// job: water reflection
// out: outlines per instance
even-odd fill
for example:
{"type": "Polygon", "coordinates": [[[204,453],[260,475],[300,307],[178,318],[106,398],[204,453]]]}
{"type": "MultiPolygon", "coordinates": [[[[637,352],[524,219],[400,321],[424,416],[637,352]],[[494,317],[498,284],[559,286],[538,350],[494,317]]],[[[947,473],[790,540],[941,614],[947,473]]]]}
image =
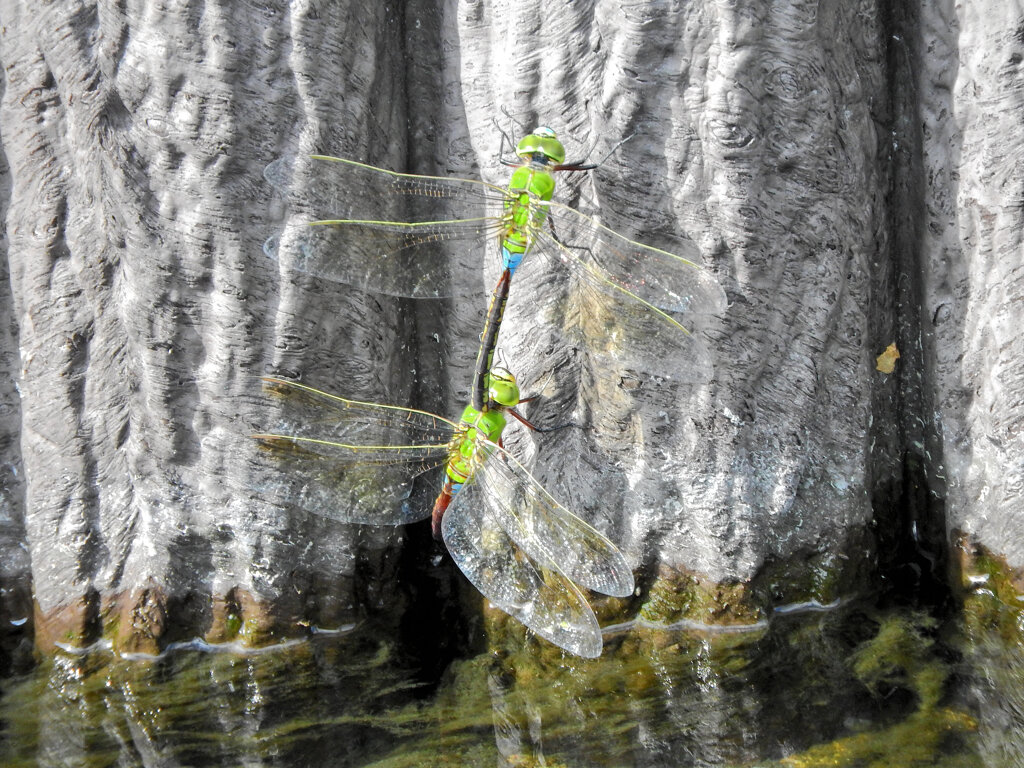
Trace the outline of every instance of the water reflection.
{"type": "Polygon", "coordinates": [[[498,738],[507,759],[529,754],[536,763],[553,760],[571,765],[663,765],[670,757],[679,765],[694,766],[739,764],[753,760],[781,758],[817,742],[832,740],[845,726],[850,713],[861,711],[867,716],[877,707],[861,686],[855,685],[845,658],[867,635],[837,612],[783,616],[745,632],[686,631],[636,627],[620,636],[617,649],[598,663],[564,666],[555,659],[546,664],[539,648],[526,647],[503,658],[490,672],[494,711],[499,715],[498,738]]]}
{"type": "Polygon", "coordinates": [[[317,754],[336,765],[361,764],[367,754],[387,752],[402,738],[403,723],[387,715],[416,697],[418,685],[395,664],[388,647],[357,639],[326,637],[246,655],[225,651],[177,649],[150,660],[122,660],[97,650],[81,655],[63,655],[7,690],[0,706],[5,746],[0,748],[0,764],[77,765],[135,765],[158,766],[240,765],[281,766],[306,765],[317,754]]]}
{"type": "Polygon", "coordinates": [[[524,634],[503,648],[450,664],[440,680],[425,681],[393,646],[360,629],[254,653],[185,645],[152,659],[118,659],[99,648],[82,655],[63,654],[27,677],[6,681],[0,704],[0,765],[288,766],[468,766],[500,764],[526,766],[998,766],[1019,764],[1024,716],[1024,657],[973,644],[958,666],[935,621],[917,612],[885,613],[862,607],[843,606],[829,610],[780,614],[744,632],[623,626],[605,635],[606,654],[594,661],[569,657],[524,634]]]}
{"type": "Polygon", "coordinates": [[[980,757],[979,766],[1024,766],[1024,649],[1019,645],[1007,647],[1007,643],[993,632],[974,636],[967,646],[966,666],[970,683],[963,688],[962,695],[971,702],[971,708],[978,713],[977,751],[980,757]]]}

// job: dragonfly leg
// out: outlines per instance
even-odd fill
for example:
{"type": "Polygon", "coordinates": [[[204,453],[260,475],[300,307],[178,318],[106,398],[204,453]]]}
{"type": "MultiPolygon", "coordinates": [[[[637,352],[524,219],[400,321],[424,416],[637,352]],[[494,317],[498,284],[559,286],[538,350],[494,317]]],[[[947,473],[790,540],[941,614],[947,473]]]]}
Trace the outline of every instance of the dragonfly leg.
{"type": "Polygon", "coordinates": [[[546,221],[551,233],[551,236],[557,245],[563,248],[584,252],[591,255],[593,260],[593,252],[588,246],[572,244],[564,242],[560,239],[555,228],[555,224],[551,216],[547,216],[546,221]]]}
{"type": "MultiPolygon", "coordinates": [[[[521,164],[517,157],[514,161],[505,157],[506,145],[510,151],[514,151],[516,144],[515,137],[504,130],[498,122],[496,118],[492,118],[492,122],[501,135],[502,138],[499,150],[498,160],[500,164],[509,167],[515,167],[521,164]]],[[[522,125],[502,106],[501,111],[510,122],[522,129],[522,125]]]]}
{"type": "Polygon", "coordinates": [[[585,163],[587,158],[593,150],[592,148],[581,160],[555,166],[553,170],[560,171],[577,171],[592,170],[604,164],[615,152],[622,145],[635,137],[636,131],[628,136],[616,143],[602,159],[595,163],[585,163]]]}
{"type": "MultiPolygon", "coordinates": [[[[571,422],[551,427],[537,427],[524,417],[512,408],[509,408],[505,411],[510,414],[528,428],[539,433],[546,433],[555,431],[576,425],[571,422]]],[[[534,396],[525,400],[520,400],[520,403],[535,399],[538,396],[534,396]]]]}

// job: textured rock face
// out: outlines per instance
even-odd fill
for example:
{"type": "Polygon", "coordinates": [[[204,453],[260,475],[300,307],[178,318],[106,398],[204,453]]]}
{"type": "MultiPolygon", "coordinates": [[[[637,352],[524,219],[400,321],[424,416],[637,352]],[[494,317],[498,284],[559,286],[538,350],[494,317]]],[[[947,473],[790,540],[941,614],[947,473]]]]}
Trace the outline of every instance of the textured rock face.
{"type": "MultiPolygon", "coordinates": [[[[361,344],[370,325],[379,337],[384,309],[371,299],[334,292],[310,313],[301,308],[321,289],[296,289],[288,311],[276,312],[281,296],[258,246],[267,233],[270,191],[260,173],[294,121],[267,112],[278,77],[291,78],[287,54],[300,55],[302,35],[323,35],[324,27],[311,19],[294,44],[282,45],[278,35],[288,27],[287,12],[235,6],[141,11],[127,18],[119,6],[67,3],[40,12],[9,9],[3,51],[7,75],[2,127],[12,179],[7,231],[21,364],[21,447],[27,479],[24,506],[41,643],[93,637],[106,626],[124,639],[152,634],[150,625],[215,636],[236,588],[274,600],[308,593],[311,577],[345,583],[357,542],[319,534],[317,521],[287,521],[263,512],[246,472],[254,451],[249,440],[259,393],[250,376],[272,360],[284,366],[309,354],[359,392],[394,375],[376,346],[361,344]],[[297,554],[310,539],[324,545],[297,554]]],[[[366,50],[348,48],[334,66],[370,65],[366,50]]],[[[373,117],[390,134],[385,114],[373,117]]],[[[366,546],[378,547],[371,531],[366,546]]]]}
{"type": "Polygon", "coordinates": [[[1024,173],[1021,157],[1022,131],[1010,119],[1021,107],[1020,66],[1023,54],[1024,11],[1012,5],[958,7],[949,2],[921,12],[920,37],[909,42],[920,65],[921,189],[918,229],[920,237],[922,296],[920,319],[928,378],[934,391],[934,411],[923,415],[933,421],[936,436],[928,459],[941,489],[945,490],[950,528],[963,530],[1005,555],[1013,566],[1024,564],[1024,523],[1021,415],[1022,346],[1020,328],[1022,286],[1021,186],[1024,173]]]}
{"type": "MultiPolygon", "coordinates": [[[[6,69],[0,127],[9,172],[0,171],[11,297],[0,290],[0,541],[1,617],[24,618],[30,588],[40,645],[112,634],[125,649],[152,650],[180,637],[286,633],[401,609],[416,591],[389,588],[410,551],[427,552],[422,533],[352,527],[272,509],[260,493],[274,476],[247,436],[270,418],[254,376],[272,370],[348,396],[457,413],[468,397],[476,321],[498,272],[492,252],[481,254],[479,307],[390,298],[284,271],[262,255],[261,243],[291,221],[261,171],[273,159],[327,152],[399,170],[505,181],[498,130],[551,123],[573,155],[595,146],[594,157],[633,134],[596,172],[560,185],[556,198],[592,208],[621,233],[661,247],[691,237],[729,298],[727,311],[704,319],[696,340],[714,367],[709,377],[646,325],[616,341],[600,337],[602,305],[552,263],[528,262],[516,277],[500,340],[504,355],[526,387],[544,390],[538,415],[583,426],[542,438],[514,432],[508,441],[559,499],[621,544],[646,586],[635,607],[658,619],[686,612],[663,602],[683,584],[762,583],[735,620],[762,615],[779,601],[834,598],[860,577],[870,554],[868,525],[904,495],[901,461],[908,452],[949,485],[949,524],[972,532],[1019,564],[1019,446],[1013,325],[1020,256],[1018,125],[994,131],[992,103],[1012,113],[1017,19],[941,3],[891,19],[864,2],[646,4],[452,3],[313,5],[214,3],[182,8],[63,2],[37,10],[5,2],[0,54],[6,69]],[[875,372],[873,357],[894,340],[906,352],[895,377],[875,372]],[[892,23],[916,33],[893,45],[892,23]]],[[[688,591],[693,618],[718,619],[714,586],[688,591]]]]}

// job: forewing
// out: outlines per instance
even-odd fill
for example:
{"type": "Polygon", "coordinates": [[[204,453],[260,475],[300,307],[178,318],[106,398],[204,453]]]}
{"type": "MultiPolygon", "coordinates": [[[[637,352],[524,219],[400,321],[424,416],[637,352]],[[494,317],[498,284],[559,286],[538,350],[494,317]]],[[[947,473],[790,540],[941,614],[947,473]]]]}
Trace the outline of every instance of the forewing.
{"type": "Polygon", "coordinates": [[[489,457],[474,476],[488,505],[489,514],[501,524],[510,537],[535,559],[555,562],[566,576],[579,585],[604,594],[622,597],[632,595],[634,588],[632,572],[619,549],[605,536],[557,502],[525,468],[507,451],[494,446],[489,457]]]}
{"type": "Polygon", "coordinates": [[[261,378],[263,391],[270,397],[278,419],[276,430],[291,432],[301,431],[305,438],[357,445],[365,451],[370,446],[387,446],[431,443],[447,444],[456,429],[455,422],[425,411],[397,406],[348,399],[290,380],[267,376],[261,378]]]}
{"type": "Polygon", "coordinates": [[[688,330],[696,323],[699,316],[719,314],[725,307],[727,298],[715,277],[700,265],[699,249],[691,240],[675,240],[675,252],[648,246],[625,237],[575,209],[553,202],[549,204],[552,227],[538,232],[538,244],[556,252],[568,262],[573,262],[580,275],[595,285],[620,297],[637,300],[665,313],[688,330]]]}
{"type": "Polygon", "coordinates": [[[466,281],[461,277],[480,271],[487,239],[497,238],[504,192],[498,187],[474,180],[401,174],[339,158],[315,156],[299,166],[283,158],[268,165],[264,175],[288,201],[289,224],[264,244],[265,253],[286,267],[373,292],[419,298],[463,297],[466,281]]]}
{"type": "Polygon", "coordinates": [[[455,424],[435,415],[411,409],[345,399],[294,382],[268,377],[263,380],[264,390],[273,397],[276,415],[272,428],[253,436],[272,459],[276,471],[256,488],[265,497],[283,506],[291,505],[341,521],[382,525],[402,524],[427,517],[428,510],[414,509],[407,503],[416,476],[445,464],[455,424]]]}
{"type": "Polygon", "coordinates": [[[346,159],[322,155],[314,155],[307,158],[279,158],[266,167],[263,175],[291,205],[300,210],[323,212],[312,219],[420,221],[485,217],[494,204],[501,204],[506,192],[500,187],[478,180],[399,173],[346,159]]]}
{"type": "Polygon", "coordinates": [[[583,594],[549,559],[531,557],[510,538],[492,512],[494,506],[483,486],[473,477],[457,493],[442,520],[442,536],[453,559],[466,576],[491,603],[549,641],[570,652],[590,659],[599,656],[603,646],[599,624],[583,594]]]}

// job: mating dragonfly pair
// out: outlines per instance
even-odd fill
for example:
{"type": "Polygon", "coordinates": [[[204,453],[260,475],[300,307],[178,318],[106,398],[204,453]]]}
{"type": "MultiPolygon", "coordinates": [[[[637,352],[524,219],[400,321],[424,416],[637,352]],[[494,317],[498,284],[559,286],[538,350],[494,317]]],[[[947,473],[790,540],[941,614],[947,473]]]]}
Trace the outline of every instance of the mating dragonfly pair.
{"type": "Polygon", "coordinates": [[[651,322],[685,340],[689,333],[685,324],[697,314],[718,312],[725,298],[715,279],[697,265],[695,245],[686,242],[688,258],[630,240],[573,208],[552,201],[556,172],[589,170],[598,166],[564,162],[565,150],[553,131],[540,127],[515,145],[517,160],[501,160],[515,169],[506,189],[481,181],[397,173],[340,158],[314,155],[317,166],[309,184],[291,189],[291,166],[283,160],[268,165],[264,175],[295,207],[330,210],[335,216],[268,240],[263,250],[283,266],[373,292],[413,298],[463,297],[468,275],[480,273],[489,241],[497,245],[502,272],[491,298],[474,373],[471,402],[457,422],[417,409],[350,400],[281,378],[264,378],[264,390],[280,398],[281,425],[255,437],[284,464],[275,495],[284,502],[346,522],[391,525],[409,523],[432,514],[410,506],[411,481],[429,470],[445,467],[445,484],[433,510],[434,526],[459,568],[493,604],[554,644],[586,658],[601,655],[601,628],[580,587],[623,598],[634,592],[633,574],[622,554],[605,536],[557,502],[500,441],[508,413],[525,422],[513,408],[521,402],[514,376],[491,365],[513,275],[522,261],[536,253],[563,264],[584,283],[617,300],[612,323],[651,322]]]}

